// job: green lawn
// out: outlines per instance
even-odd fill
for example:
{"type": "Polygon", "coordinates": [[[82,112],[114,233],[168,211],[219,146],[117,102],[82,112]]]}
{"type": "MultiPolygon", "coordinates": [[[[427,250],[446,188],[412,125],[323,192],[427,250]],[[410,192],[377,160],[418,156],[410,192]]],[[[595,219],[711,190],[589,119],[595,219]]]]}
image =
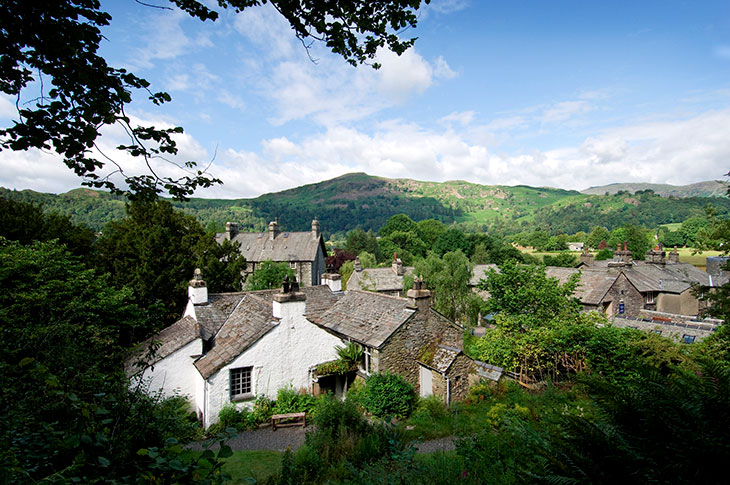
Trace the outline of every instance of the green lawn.
{"type": "Polygon", "coordinates": [[[259,484],[279,470],[283,453],[269,450],[258,450],[254,451],[234,451],[233,456],[227,459],[222,469],[231,475],[233,484],[247,484],[252,483],[247,479],[254,478],[259,484]]]}

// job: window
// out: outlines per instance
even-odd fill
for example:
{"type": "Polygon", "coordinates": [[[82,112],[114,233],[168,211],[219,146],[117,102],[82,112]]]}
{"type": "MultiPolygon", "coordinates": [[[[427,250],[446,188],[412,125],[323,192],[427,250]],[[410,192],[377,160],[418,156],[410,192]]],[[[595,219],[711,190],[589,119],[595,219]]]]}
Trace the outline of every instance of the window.
{"type": "Polygon", "coordinates": [[[695,337],[694,335],[690,335],[684,334],[682,338],[683,343],[688,344],[694,343],[695,339],[695,337]]]}
{"type": "Polygon", "coordinates": [[[296,262],[292,261],[291,262],[290,260],[289,265],[291,269],[296,269],[296,262]]]}
{"type": "Polygon", "coordinates": [[[653,333],[655,333],[660,335],[662,334],[662,330],[658,329],[654,329],[650,331],[653,333]]]}
{"type": "Polygon", "coordinates": [[[647,292],[645,295],[645,303],[648,304],[653,304],[655,301],[655,294],[652,292],[647,292]]]}
{"type": "Polygon", "coordinates": [[[245,367],[241,368],[230,369],[230,398],[232,401],[253,397],[252,378],[252,367],[245,367]]]}
{"type": "Polygon", "coordinates": [[[364,347],[364,370],[367,375],[371,374],[370,373],[371,361],[371,355],[370,348],[368,347],[364,347]]]}

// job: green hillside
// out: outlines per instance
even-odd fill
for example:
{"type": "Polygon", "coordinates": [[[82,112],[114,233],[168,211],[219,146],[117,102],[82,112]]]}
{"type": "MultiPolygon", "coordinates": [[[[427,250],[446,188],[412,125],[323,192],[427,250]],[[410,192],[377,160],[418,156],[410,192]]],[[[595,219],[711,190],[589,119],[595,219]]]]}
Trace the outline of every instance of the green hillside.
{"type": "MultiPolygon", "coordinates": [[[[478,229],[512,233],[542,227],[554,233],[572,233],[589,230],[597,224],[611,229],[629,223],[650,227],[681,222],[691,216],[703,215],[705,206],[710,202],[721,216],[730,213],[730,200],[726,197],[663,197],[650,190],[594,195],[569,190],[523,186],[485,186],[464,181],[432,182],[377,177],[355,172],[332,179],[250,199],[193,199],[187,202],[173,202],[176,206],[197,217],[211,229],[222,230],[226,221],[237,221],[243,230],[264,230],[268,221],[278,218],[283,228],[290,230],[307,230],[313,218],[318,216],[326,232],[346,231],[358,227],[377,230],[394,214],[405,213],[415,220],[433,218],[448,223],[469,223],[478,229]]],[[[0,188],[0,196],[44,204],[44,208],[70,215],[74,221],[101,230],[106,222],[123,216],[125,200],[121,197],[88,189],[77,189],[61,195],[39,193],[27,190],[17,191],[0,188]]]]}

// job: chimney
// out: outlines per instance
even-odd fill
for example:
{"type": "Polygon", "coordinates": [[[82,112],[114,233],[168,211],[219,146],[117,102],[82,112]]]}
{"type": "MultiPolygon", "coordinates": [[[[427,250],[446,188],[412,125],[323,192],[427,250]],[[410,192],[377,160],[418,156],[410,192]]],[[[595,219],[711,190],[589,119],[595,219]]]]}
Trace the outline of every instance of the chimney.
{"type": "Polygon", "coordinates": [[[625,265],[629,265],[633,262],[632,252],[628,250],[627,246],[627,242],[624,242],[623,249],[622,251],[621,246],[622,245],[618,244],[617,249],[614,253],[614,260],[622,263],[625,265]]]}
{"type": "Polygon", "coordinates": [[[279,228],[278,219],[277,217],[275,220],[269,223],[269,238],[272,242],[275,239],[279,232],[279,228]]]}
{"type": "Polygon", "coordinates": [[[413,284],[413,288],[407,291],[407,300],[408,298],[407,308],[413,309],[419,311],[425,311],[429,309],[430,305],[430,300],[431,294],[429,290],[425,288],[422,278],[416,277],[413,284]]]}
{"type": "Polygon", "coordinates": [[[662,265],[666,264],[665,263],[665,259],[666,253],[662,249],[661,245],[655,245],[652,249],[648,250],[645,255],[645,260],[650,263],[662,265]]]}
{"type": "Polygon", "coordinates": [[[401,277],[404,273],[403,265],[402,261],[399,257],[398,259],[397,253],[394,253],[393,257],[392,268],[395,274],[401,277]]]}
{"type": "Polygon", "coordinates": [[[317,240],[320,236],[320,224],[317,218],[315,217],[312,222],[311,228],[312,230],[312,237],[317,240]]]}
{"type": "Polygon", "coordinates": [[[353,264],[354,266],[354,271],[359,272],[363,271],[362,270],[361,261],[360,263],[359,257],[356,257],[353,264]]]}
{"type": "Polygon", "coordinates": [[[679,263],[679,254],[677,250],[677,246],[674,246],[673,250],[668,254],[668,262],[672,264],[676,264],[679,263]]]}
{"type": "Polygon", "coordinates": [[[281,291],[273,296],[273,317],[278,318],[283,320],[290,319],[296,316],[304,315],[306,307],[306,295],[300,291],[299,285],[295,277],[290,281],[287,274],[284,279],[281,291]]]}
{"type": "Polygon", "coordinates": [[[233,238],[237,235],[238,231],[238,224],[233,222],[226,222],[225,229],[225,236],[227,240],[233,240],[233,238]]]}
{"type": "Polygon", "coordinates": [[[206,283],[202,278],[201,270],[196,268],[194,272],[193,278],[189,283],[188,293],[190,302],[194,305],[203,305],[208,303],[208,295],[206,283]]]}
{"type": "Polygon", "coordinates": [[[594,263],[594,259],[595,259],[593,254],[589,252],[587,247],[584,247],[584,249],[580,256],[580,262],[581,264],[585,264],[587,266],[592,266],[594,263]]]}
{"type": "Polygon", "coordinates": [[[321,284],[329,287],[332,292],[338,292],[342,291],[342,286],[341,275],[333,271],[329,271],[323,274],[321,278],[321,284]]]}

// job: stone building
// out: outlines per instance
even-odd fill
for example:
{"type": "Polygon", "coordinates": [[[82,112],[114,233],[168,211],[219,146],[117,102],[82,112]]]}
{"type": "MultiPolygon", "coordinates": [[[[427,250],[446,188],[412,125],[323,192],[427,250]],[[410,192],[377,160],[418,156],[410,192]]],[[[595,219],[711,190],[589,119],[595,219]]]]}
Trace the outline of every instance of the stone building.
{"type": "Polygon", "coordinates": [[[354,263],[354,269],[347,282],[347,289],[356,289],[375,292],[393,296],[404,296],[403,285],[404,276],[407,275],[413,276],[414,267],[404,266],[401,260],[394,253],[394,258],[390,267],[380,268],[362,268],[358,257],[354,263]]]}
{"type": "Polygon", "coordinates": [[[305,232],[284,232],[280,230],[278,220],[272,221],[269,225],[268,232],[260,232],[252,233],[238,232],[237,223],[226,222],[226,231],[216,235],[217,242],[221,243],[225,240],[235,241],[241,243],[240,250],[247,262],[244,278],[254,272],[263,261],[286,262],[295,272],[297,280],[304,286],[320,285],[321,276],[325,271],[326,248],[320,229],[319,220],[313,219],[311,231],[305,232]]]}
{"type": "MultiPolygon", "coordinates": [[[[294,283],[284,282],[283,289],[216,294],[209,295],[201,274],[197,271],[189,287],[189,303],[182,318],[139,346],[141,352],[129,357],[127,371],[134,382],[145,381],[148,391],[171,395],[180,394],[188,397],[206,427],[216,422],[220,411],[228,405],[251,407],[256,396],[276,397],[278,389],[288,386],[312,392],[320,387],[318,367],[337,358],[336,347],[354,341],[364,349],[364,358],[358,371],[363,378],[373,372],[389,372],[399,374],[412,383],[421,395],[438,395],[447,402],[465,396],[472,375],[478,370],[475,362],[462,354],[463,327],[447,319],[430,307],[430,292],[418,285],[403,298],[356,290],[342,293],[338,275],[324,275],[323,280],[328,284],[300,288],[294,283]],[[136,361],[146,361],[147,366],[135,368],[136,361]],[[155,347],[155,352],[144,356],[147,349],[155,347]]],[[[335,393],[342,392],[345,376],[333,383],[335,393]]]]}

